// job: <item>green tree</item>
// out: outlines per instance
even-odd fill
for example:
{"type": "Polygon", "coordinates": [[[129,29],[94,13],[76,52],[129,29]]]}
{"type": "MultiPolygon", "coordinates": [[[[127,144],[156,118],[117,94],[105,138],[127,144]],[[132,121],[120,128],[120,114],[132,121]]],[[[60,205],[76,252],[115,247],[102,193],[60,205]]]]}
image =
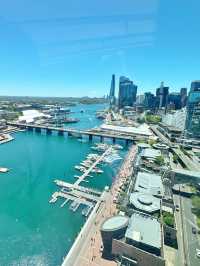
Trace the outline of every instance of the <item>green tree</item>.
{"type": "Polygon", "coordinates": [[[155,163],[159,165],[163,165],[164,163],[164,158],[161,154],[160,156],[157,156],[155,160],[155,163]]]}

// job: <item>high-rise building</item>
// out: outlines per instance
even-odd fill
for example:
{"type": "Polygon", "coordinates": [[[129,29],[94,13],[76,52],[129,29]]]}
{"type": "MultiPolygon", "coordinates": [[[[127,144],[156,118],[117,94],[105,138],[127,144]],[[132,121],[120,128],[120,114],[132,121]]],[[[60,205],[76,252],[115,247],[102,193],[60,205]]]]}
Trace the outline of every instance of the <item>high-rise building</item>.
{"type": "Polygon", "coordinates": [[[200,81],[193,81],[191,84],[191,88],[189,94],[187,102],[187,108],[186,127],[186,131],[187,135],[192,137],[199,138],[200,138],[200,81]]]}
{"type": "Polygon", "coordinates": [[[151,109],[155,109],[157,105],[157,97],[153,94],[150,92],[146,92],[145,95],[144,103],[145,107],[151,109]]]}
{"type": "Polygon", "coordinates": [[[156,93],[156,95],[158,99],[159,104],[158,107],[160,108],[164,107],[165,108],[167,107],[168,101],[169,87],[165,87],[164,84],[164,82],[161,82],[161,84],[159,88],[157,88],[156,93]]]}
{"type": "Polygon", "coordinates": [[[145,96],[143,93],[142,95],[138,95],[136,98],[136,104],[141,105],[143,105],[144,104],[145,96]]]}
{"type": "Polygon", "coordinates": [[[115,76],[113,73],[112,77],[110,91],[109,97],[110,105],[111,107],[115,105],[115,100],[116,102],[115,95],[115,76]]]}
{"type": "Polygon", "coordinates": [[[118,98],[119,108],[122,108],[126,106],[133,106],[136,101],[137,87],[129,78],[122,76],[121,75],[119,82],[119,96],[118,98]]]}
{"type": "Polygon", "coordinates": [[[185,127],[186,115],[186,108],[182,108],[182,109],[165,114],[162,115],[162,122],[167,125],[170,126],[172,126],[177,128],[183,131],[184,131],[185,127]]]}
{"type": "Polygon", "coordinates": [[[174,109],[176,110],[181,108],[181,97],[180,93],[172,92],[174,93],[170,93],[168,97],[168,105],[172,104],[174,105],[174,109]]]}
{"type": "Polygon", "coordinates": [[[187,88],[182,88],[180,89],[181,103],[181,108],[185,107],[187,102],[187,88]]]}
{"type": "Polygon", "coordinates": [[[191,84],[191,88],[190,91],[196,91],[200,89],[200,80],[195,80],[197,81],[193,81],[191,84]]]}

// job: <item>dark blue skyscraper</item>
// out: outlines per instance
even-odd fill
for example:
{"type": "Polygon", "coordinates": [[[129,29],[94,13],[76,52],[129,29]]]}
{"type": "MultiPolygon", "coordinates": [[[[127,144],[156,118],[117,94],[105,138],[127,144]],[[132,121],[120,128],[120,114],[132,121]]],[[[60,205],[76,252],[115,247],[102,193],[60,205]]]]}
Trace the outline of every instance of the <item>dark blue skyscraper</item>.
{"type": "Polygon", "coordinates": [[[180,109],[181,107],[181,97],[180,93],[177,93],[173,92],[175,93],[170,93],[168,97],[168,104],[173,104],[175,109],[180,109]]]}
{"type": "Polygon", "coordinates": [[[182,108],[186,106],[187,98],[187,88],[181,88],[180,92],[181,100],[181,106],[182,108]]]}
{"type": "Polygon", "coordinates": [[[136,101],[137,87],[129,78],[122,76],[121,75],[119,82],[119,96],[118,98],[119,108],[122,108],[126,106],[133,106],[133,105],[135,102],[136,101]]]}
{"type": "Polygon", "coordinates": [[[197,81],[193,81],[191,84],[191,90],[189,91],[198,91],[200,88],[200,80],[195,80],[197,81]]]}
{"type": "Polygon", "coordinates": [[[169,87],[165,87],[163,82],[161,82],[161,84],[159,88],[157,88],[156,93],[156,94],[158,101],[158,108],[162,108],[162,107],[166,108],[168,103],[169,87]]]}
{"type": "Polygon", "coordinates": [[[110,104],[111,107],[115,105],[115,76],[113,73],[111,83],[110,92],[109,96],[110,104]]]}
{"type": "Polygon", "coordinates": [[[145,98],[144,103],[145,107],[151,109],[155,109],[157,105],[157,99],[155,95],[150,92],[146,92],[145,94],[145,98]]]}
{"type": "Polygon", "coordinates": [[[200,81],[193,81],[191,84],[191,88],[189,94],[187,102],[187,108],[186,127],[186,132],[189,136],[193,137],[200,138],[200,81]]]}

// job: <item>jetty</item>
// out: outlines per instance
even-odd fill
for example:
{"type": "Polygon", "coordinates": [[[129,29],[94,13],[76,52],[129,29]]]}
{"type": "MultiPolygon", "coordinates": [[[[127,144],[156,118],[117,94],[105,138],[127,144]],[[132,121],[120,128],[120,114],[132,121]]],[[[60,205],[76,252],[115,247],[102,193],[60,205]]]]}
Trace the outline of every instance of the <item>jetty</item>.
{"type": "Polygon", "coordinates": [[[84,175],[79,176],[79,177],[74,184],[74,186],[78,186],[85,178],[89,176],[91,172],[94,172],[92,171],[96,169],[95,168],[99,163],[103,161],[106,156],[111,152],[112,148],[112,146],[110,146],[101,156],[97,157],[96,161],[94,161],[90,167],[82,174],[84,175]]]}

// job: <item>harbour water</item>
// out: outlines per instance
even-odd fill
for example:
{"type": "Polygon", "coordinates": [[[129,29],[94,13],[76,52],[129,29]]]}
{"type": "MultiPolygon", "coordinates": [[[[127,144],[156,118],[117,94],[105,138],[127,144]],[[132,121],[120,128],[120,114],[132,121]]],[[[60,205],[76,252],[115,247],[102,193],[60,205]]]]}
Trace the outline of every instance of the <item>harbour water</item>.
{"type": "MultiPolygon", "coordinates": [[[[86,220],[81,213],[81,208],[75,212],[70,211],[68,202],[62,209],[60,206],[63,201],[59,200],[54,204],[48,204],[52,194],[58,189],[53,181],[55,179],[61,179],[65,181],[75,183],[74,175],[79,174],[73,167],[80,163],[91,150],[91,143],[86,140],[80,141],[74,138],[69,138],[65,136],[57,136],[57,134],[47,135],[43,132],[42,133],[28,132],[15,133],[15,140],[9,143],[0,146],[0,165],[11,169],[8,173],[0,174],[0,265],[7,266],[39,266],[57,266],[61,264],[63,258],[69,250],[74,240],[86,220]]],[[[110,186],[119,165],[119,160],[114,166],[108,165],[103,167],[104,173],[88,179],[89,183],[80,184],[99,189],[103,189],[106,185],[110,186]]],[[[100,122],[95,119],[95,109],[103,109],[98,105],[85,106],[85,114],[77,112],[82,118],[80,122],[76,124],[76,127],[87,128],[87,120],[92,121],[89,127],[95,126],[100,122]]],[[[84,107],[75,107],[79,112],[84,107]]],[[[121,151],[122,156],[126,151],[121,151]]]]}

